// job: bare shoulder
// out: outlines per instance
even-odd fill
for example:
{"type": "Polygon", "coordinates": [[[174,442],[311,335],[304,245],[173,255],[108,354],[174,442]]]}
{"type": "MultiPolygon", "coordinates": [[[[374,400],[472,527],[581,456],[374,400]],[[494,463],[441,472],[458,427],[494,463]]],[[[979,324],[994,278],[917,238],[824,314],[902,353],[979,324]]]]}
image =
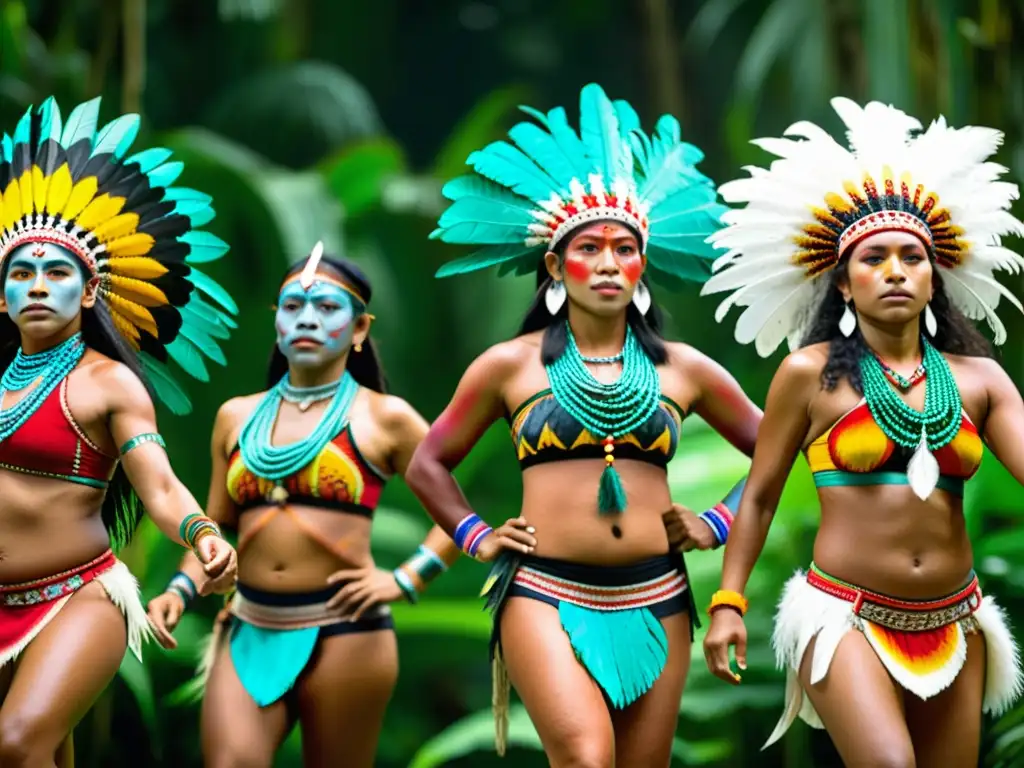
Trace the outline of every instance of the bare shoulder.
{"type": "Polygon", "coordinates": [[[135,407],[144,404],[152,407],[152,401],[149,393],[141,378],[127,365],[90,349],[82,365],[76,372],[98,391],[104,393],[107,401],[112,405],[135,407]]]}
{"type": "Polygon", "coordinates": [[[777,371],[773,381],[773,386],[782,386],[801,388],[812,385],[816,387],[820,384],[821,376],[827,363],[829,355],[829,345],[826,341],[798,349],[792,352],[784,358],[777,371]]]}
{"type": "Polygon", "coordinates": [[[224,402],[218,410],[215,422],[215,430],[231,431],[247,419],[266,394],[266,392],[259,392],[253,394],[235,397],[224,402]]]}
{"type": "Polygon", "coordinates": [[[409,402],[402,398],[394,395],[381,393],[368,389],[364,389],[369,409],[373,416],[376,423],[384,430],[403,430],[414,426],[425,425],[425,420],[409,402]]]}
{"type": "Polygon", "coordinates": [[[474,374],[487,377],[493,384],[506,380],[520,370],[530,359],[539,354],[542,333],[538,332],[525,335],[491,346],[476,358],[470,367],[474,374]]]}
{"type": "Polygon", "coordinates": [[[996,359],[988,357],[944,354],[953,372],[968,376],[970,380],[981,382],[988,391],[1001,391],[1007,388],[1016,389],[1010,376],[996,359]]]}

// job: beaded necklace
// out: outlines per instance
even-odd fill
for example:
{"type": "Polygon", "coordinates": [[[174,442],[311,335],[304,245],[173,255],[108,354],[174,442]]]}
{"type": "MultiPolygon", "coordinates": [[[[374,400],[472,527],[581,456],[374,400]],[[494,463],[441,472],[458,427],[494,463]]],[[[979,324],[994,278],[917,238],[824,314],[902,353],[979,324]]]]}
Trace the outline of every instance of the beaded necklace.
{"type": "Polygon", "coordinates": [[[903,391],[907,391],[923,380],[926,374],[926,370],[923,359],[909,378],[902,375],[893,369],[883,360],[876,354],[872,352],[889,380],[903,391]]]}
{"type": "Polygon", "coordinates": [[[349,372],[345,371],[336,386],[334,395],[314,430],[301,440],[278,446],[270,444],[273,431],[285,391],[292,395],[305,390],[292,387],[287,374],[265,395],[244,425],[239,436],[239,446],[242,459],[247,468],[257,476],[273,481],[277,484],[270,497],[275,501],[282,501],[280,481],[310,464],[329,441],[338,435],[348,423],[351,407],[360,387],[349,372]]]}
{"type": "Polygon", "coordinates": [[[296,404],[301,412],[305,412],[313,403],[328,399],[334,396],[340,385],[341,379],[322,385],[311,387],[296,387],[285,378],[281,383],[280,393],[283,401],[296,404]]]}
{"type": "Polygon", "coordinates": [[[47,350],[28,356],[19,348],[15,358],[0,378],[0,442],[9,438],[35,413],[43,402],[66,376],[74,369],[85,353],[85,345],[79,332],[65,341],[47,350]],[[7,392],[23,390],[38,380],[38,385],[11,407],[3,409],[2,404],[7,392]]]}
{"type": "Polygon", "coordinates": [[[621,513],[627,506],[626,496],[614,464],[614,440],[632,431],[648,421],[658,407],[661,391],[656,367],[644,351],[628,325],[622,354],[623,370],[615,383],[607,384],[598,381],[586,367],[571,329],[566,323],[567,341],[565,352],[546,368],[553,395],[558,404],[596,437],[603,437],[606,465],[600,479],[598,499],[599,512],[603,514],[621,513]]]}
{"type": "Polygon", "coordinates": [[[907,474],[911,487],[920,498],[925,499],[935,487],[939,478],[938,464],[932,453],[950,443],[959,431],[962,419],[962,404],[957,384],[943,355],[926,340],[922,338],[922,365],[926,373],[924,411],[918,411],[907,404],[890,385],[885,369],[874,354],[863,354],[860,364],[865,400],[875,421],[890,440],[905,448],[915,448],[914,453],[908,465],[907,474]]]}

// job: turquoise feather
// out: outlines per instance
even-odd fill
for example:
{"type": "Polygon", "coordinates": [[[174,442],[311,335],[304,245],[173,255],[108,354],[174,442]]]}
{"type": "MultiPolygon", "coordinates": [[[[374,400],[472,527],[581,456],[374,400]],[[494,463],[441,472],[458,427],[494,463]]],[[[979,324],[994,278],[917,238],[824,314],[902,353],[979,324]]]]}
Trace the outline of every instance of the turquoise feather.
{"type": "Polygon", "coordinates": [[[44,142],[51,139],[55,141],[59,142],[62,129],[61,118],[59,108],[52,96],[45,100],[39,109],[39,114],[41,115],[40,126],[40,132],[38,144],[41,147],[44,142]]]}
{"type": "Polygon", "coordinates": [[[188,341],[206,357],[223,366],[227,364],[226,357],[215,341],[198,326],[190,324],[183,324],[179,332],[188,341]]]}
{"type": "Polygon", "coordinates": [[[194,326],[213,339],[227,340],[230,336],[230,330],[216,314],[216,310],[204,304],[194,293],[188,304],[181,308],[183,320],[183,325],[194,326]]]}
{"type": "Polygon", "coordinates": [[[466,162],[483,176],[509,188],[518,194],[533,200],[547,199],[553,193],[557,193],[561,185],[540,169],[520,151],[506,142],[494,142],[484,149],[471,154],[466,162]]]}
{"type": "Polygon", "coordinates": [[[191,280],[195,286],[223,308],[232,314],[237,314],[238,310],[237,305],[228,293],[217,283],[211,278],[194,267],[191,267],[191,272],[190,276],[191,280]]]}
{"type": "Polygon", "coordinates": [[[641,130],[641,125],[637,113],[629,103],[623,100],[614,100],[612,104],[616,114],[618,122],[620,134],[624,137],[641,130]]]}
{"type": "Polygon", "coordinates": [[[208,204],[212,203],[212,197],[206,194],[190,188],[184,187],[174,187],[165,190],[163,198],[165,201],[182,202],[202,202],[208,204]]]}
{"type": "MultiPolygon", "coordinates": [[[[479,250],[465,257],[447,263],[438,269],[434,276],[440,278],[477,270],[516,259],[526,254],[532,254],[536,251],[536,247],[528,248],[524,245],[509,244],[489,247],[479,250]]],[[[531,264],[536,262],[531,259],[531,264]]]]}
{"type": "Polygon", "coordinates": [[[166,349],[171,358],[187,373],[194,378],[205,383],[209,381],[209,375],[202,356],[198,348],[180,333],[170,344],[166,345],[166,349]]]}
{"type": "Polygon", "coordinates": [[[518,109],[519,109],[526,114],[532,117],[539,122],[546,128],[550,128],[547,118],[542,112],[529,106],[519,105],[518,109]]]}
{"type": "Polygon", "coordinates": [[[522,232],[523,227],[521,223],[505,223],[474,220],[460,222],[440,231],[439,237],[442,241],[453,243],[504,244],[515,238],[516,234],[522,232]]]}
{"type": "Polygon", "coordinates": [[[578,659],[606,694],[615,708],[623,709],[649,691],[664,669],[668,654],[668,640],[660,621],[646,608],[615,611],[596,611],[562,601],[559,605],[560,620],[578,659]]]}
{"type": "Polygon", "coordinates": [[[172,376],[164,363],[153,358],[143,351],[139,356],[142,365],[147,378],[158,398],[174,415],[185,415],[191,412],[192,407],[189,397],[182,387],[172,376]]]}
{"type": "MultiPolygon", "coordinates": [[[[141,173],[147,174],[152,170],[168,159],[172,154],[172,150],[157,147],[144,150],[129,157],[125,160],[125,164],[137,164],[141,173]]],[[[165,200],[173,199],[165,195],[165,200]]]]}
{"type": "Polygon", "coordinates": [[[586,181],[593,168],[591,163],[587,156],[586,147],[575,131],[569,124],[565,109],[558,107],[549,111],[547,122],[553,138],[560,147],[563,153],[572,163],[575,169],[574,176],[582,182],[586,181]]]}
{"type": "Polygon", "coordinates": [[[183,163],[179,161],[173,161],[162,164],[147,174],[149,181],[151,187],[169,187],[180,175],[184,167],[183,163]]]}
{"type": "Polygon", "coordinates": [[[593,162],[596,171],[602,175],[607,187],[614,178],[629,178],[632,174],[632,159],[630,149],[622,140],[615,109],[601,87],[595,84],[589,84],[581,91],[580,120],[580,136],[587,150],[587,156],[593,162]]]}
{"type": "MultiPolygon", "coordinates": [[[[535,163],[554,179],[571,179],[575,174],[575,168],[572,160],[564,155],[560,146],[549,134],[534,124],[523,122],[514,126],[509,131],[509,135],[520,149],[535,163]]],[[[563,195],[568,193],[568,185],[564,185],[559,191],[563,195]]]]}
{"type": "Polygon", "coordinates": [[[88,139],[91,145],[97,126],[100,98],[98,97],[80,104],[73,109],[64,125],[60,141],[61,145],[68,148],[84,139],[88,139]]]}
{"type": "Polygon", "coordinates": [[[0,162],[10,162],[13,158],[13,143],[10,136],[5,133],[0,140],[0,162]]]}
{"type": "Polygon", "coordinates": [[[185,261],[189,264],[205,263],[219,259],[229,250],[229,246],[216,236],[208,232],[198,231],[190,231],[180,236],[178,240],[189,245],[190,251],[185,261]]]}
{"type": "Polygon", "coordinates": [[[96,136],[91,154],[94,157],[101,154],[109,153],[119,160],[137,136],[140,126],[139,116],[135,114],[129,114],[117,118],[106,125],[96,136]]]}
{"type": "Polygon", "coordinates": [[[31,133],[31,124],[32,110],[30,107],[18,122],[15,129],[13,137],[13,142],[15,146],[21,144],[29,144],[31,133]]]}
{"type": "MultiPolygon", "coordinates": [[[[173,213],[179,214],[188,217],[193,228],[198,228],[212,221],[215,217],[215,211],[209,204],[198,200],[191,201],[180,201],[176,203],[173,213]]],[[[218,255],[226,253],[227,247],[218,255]]]]}

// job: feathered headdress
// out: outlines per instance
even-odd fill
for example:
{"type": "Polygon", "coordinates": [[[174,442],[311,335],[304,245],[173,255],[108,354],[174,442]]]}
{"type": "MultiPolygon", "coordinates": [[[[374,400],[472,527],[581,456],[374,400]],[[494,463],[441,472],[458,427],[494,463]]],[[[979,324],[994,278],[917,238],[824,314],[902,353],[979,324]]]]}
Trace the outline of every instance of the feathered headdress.
{"type": "Polygon", "coordinates": [[[64,124],[54,98],[48,98],[37,111],[27,110],[16,126],[13,137],[4,134],[0,140],[0,264],[16,247],[34,241],[58,245],[78,257],[99,280],[98,297],[109,311],[119,333],[137,353],[159,397],[175,413],[187,413],[191,404],[165,364],[172,358],[186,373],[202,381],[208,380],[204,356],[224,365],[226,361],[215,340],[228,338],[237,307],[225,290],[194,266],[219,259],[229,247],[212,234],[196,230],[214,218],[210,197],[192,189],[171,186],[184,168],[181,162],[169,161],[171,150],[154,147],[124,158],[139,130],[139,115],[121,116],[97,131],[99,97],[75,107],[64,124]]]}
{"type": "Polygon", "coordinates": [[[703,285],[702,294],[733,291],[715,312],[719,323],[733,305],[747,307],[737,321],[735,338],[741,343],[755,342],[757,353],[767,358],[785,338],[794,350],[808,330],[829,282],[823,278],[854,243],[875,232],[897,230],[915,234],[930,247],[951,301],[972,320],[986,319],[999,345],[1007,335],[994,309],[1003,295],[1020,309],[1022,304],[992,276],[996,268],[1018,272],[1024,259],[1001,245],[1002,234],[1024,234],[1024,225],[1007,211],[1019,194],[1016,184],[996,180],[1008,169],[987,160],[1002,143],[1001,132],[981,127],[950,128],[941,116],[922,132],[920,122],[893,107],[873,101],[862,108],[845,97],[830,102],[847,127],[849,151],[818,126],[803,120],[786,129],[787,138],[760,139],[753,142],[776,156],[769,169],[747,167],[751,177],[724,184],[719,191],[728,203],[748,203],[744,209],[731,209],[722,219],[728,226],[712,235],[708,241],[729,252],[714,262],[715,274],[703,285]]]}
{"type": "Polygon", "coordinates": [[[637,114],[626,101],[610,101],[599,85],[589,84],[580,91],[580,135],[570,127],[564,108],[553,108],[547,115],[525,106],[521,109],[539,121],[518,123],[508,132],[513,144],[501,140],[471,154],[467,160],[477,174],[456,178],[444,186],[443,193],[451,202],[431,237],[446,242],[482,246],[474,253],[440,267],[438,278],[500,265],[500,274],[533,272],[542,256],[575,227],[590,221],[613,220],[629,225],[639,234],[652,276],[674,284],[680,279],[702,282],[708,277],[714,250],[705,243],[706,236],[719,227],[719,218],[726,208],[718,202],[712,182],[694,167],[704,157],[699,148],[681,141],[679,121],[668,115],[661,117],[651,138],[641,130],[637,114]]]}

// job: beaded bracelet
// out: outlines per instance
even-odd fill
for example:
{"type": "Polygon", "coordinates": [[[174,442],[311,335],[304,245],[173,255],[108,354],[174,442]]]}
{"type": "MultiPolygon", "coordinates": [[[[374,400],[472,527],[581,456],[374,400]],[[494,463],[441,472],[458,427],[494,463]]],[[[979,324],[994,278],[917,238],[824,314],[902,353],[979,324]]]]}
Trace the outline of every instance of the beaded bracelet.
{"type": "Polygon", "coordinates": [[[420,592],[436,577],[447,570],[447,566],[441,558],[431,549],[421,544],[417,549],[413,556],[394,571],[395,578],[411,603],[415,603],[420,592]]]}
{"type": "Polygon", "coordinates": [[[191,578],[184,572],[178,571],[173,576],[165,589],[165,592],[173,593],[179,596],[182,600],[186,610],[199,592],[191,578]]]}
{"type": "Polygon", "coordinates": [[[222,537],[219,527],[212,519],[200,513],[189,513],[182,521],[179,527],[179,535],[189,549],[195,550],[200,540],[206,536],[211,535],[222,537]]]}
{"type": "Polygon", "coordinates": [[[419,594],[408,573],[407,574],[400,566],[393,571],[393,575],[398,585],[404,594],[409,603],[413,604],[417,604],[419,594]]]}
{"type": "Polygon", "coordinates": [[[738,611],[740,616],[744,616],[748,609],[749,602],[744,596],[737,592],[730,590],[719,590],[714,593],[707,611],[710,616],[716,610],[723,607],[729,607],[738,611]]]}
{"type": "Polygon", "coordinates": [[[475,558],[478,547],[483,538],[494,531],[478,515],[471,513],[464,518],[456,527],[453,538],[456,545],[469,556],[475,558]]]}
{"type": "Polygon", "coordinates": [[[726,542],[734,517],[730,510],[724,504],[720,503],[702,513],[699,518],[707,523],[713,531],[717,543],[715,548],[719,547],[726,542]]]}

